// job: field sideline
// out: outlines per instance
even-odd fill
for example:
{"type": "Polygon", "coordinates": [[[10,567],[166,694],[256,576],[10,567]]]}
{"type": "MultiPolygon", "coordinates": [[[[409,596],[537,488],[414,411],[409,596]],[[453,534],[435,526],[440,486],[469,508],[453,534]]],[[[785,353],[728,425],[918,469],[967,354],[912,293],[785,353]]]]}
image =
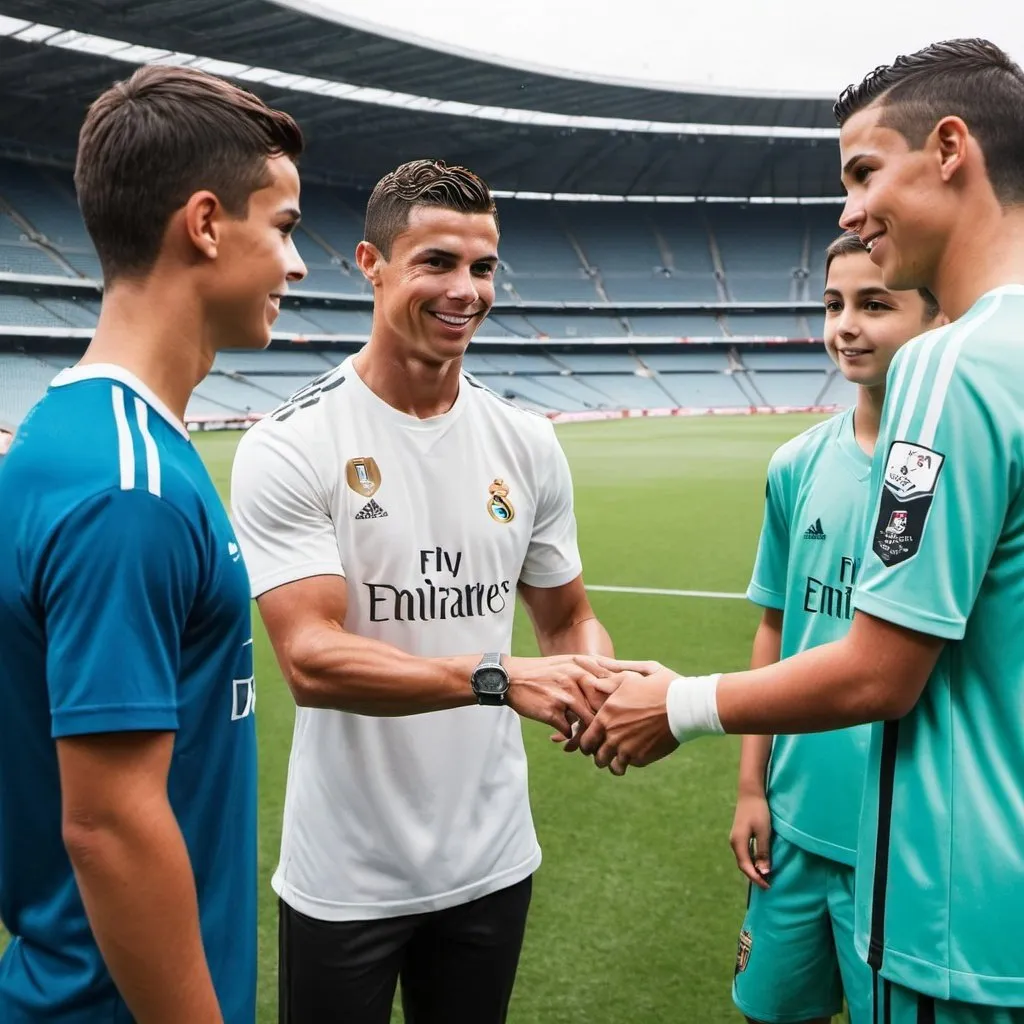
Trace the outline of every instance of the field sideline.
{"type": "MultiPolygon", "coordinates": [[[[733,810],[738,740],[702,740],[660,764],[616,780],[579,756],[565,756],[548,739],[548,729],[525,722],[534,812],[545,860],[535,879],[534,900],[510,1021],[514,1024],[723,1024],[740,1019],[729,998],[735,945],[747,891],[726,843],[733,810]]],[[[773,449],[821,417],[779,416],[624,420],[561,426],[558,433],[573,470],[585,579],[596,586],[591,601],[623,657],[654,658],[692,674],[745,665],[758,613],[746,600],[734,599],[747,585],[763,506],[764,472],[773,449]],[[717,596],[681,596],[657,591],[689,591],[717,596]]],[[[284,782],[293,716],[292,703],[258,619],[255,615],[260,759],[260,1024],[276,1021],[276,899],[269,886],[279,841],[284,782]]],[[[238,434],[197,434],[196,441],[223,496],[227,496],[231,458],[238,434]]],[[[517,616],[514,650],[521,655],[537,651],[524,615],[517,616]]]]}

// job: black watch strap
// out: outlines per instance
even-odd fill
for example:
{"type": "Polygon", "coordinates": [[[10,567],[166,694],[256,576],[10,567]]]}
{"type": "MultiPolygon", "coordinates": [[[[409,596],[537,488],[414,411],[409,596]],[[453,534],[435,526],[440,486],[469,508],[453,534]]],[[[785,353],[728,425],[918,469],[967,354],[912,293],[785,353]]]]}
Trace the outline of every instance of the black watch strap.
{"type": "Polygon", "coordinates": [[[471,682],[479,704],[491,706],[504,706],[507,702],[507,696],[509,681],[508,673],[502,663],[502,656],[500,652],[484,654],[472,674],[471,682]],[[494,676],[499,673],[504,677],[504,686],[500,689],[495,689],[493,685],[485,685],[481,676],[486,675],[494,676]]]}

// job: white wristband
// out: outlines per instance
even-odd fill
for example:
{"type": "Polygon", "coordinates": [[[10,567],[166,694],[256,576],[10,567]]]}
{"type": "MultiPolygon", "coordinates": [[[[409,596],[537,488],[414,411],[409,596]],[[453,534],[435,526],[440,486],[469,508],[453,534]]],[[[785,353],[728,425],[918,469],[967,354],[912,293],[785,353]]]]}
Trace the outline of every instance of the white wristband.
{"type": "Polygon", "coordinates": [[[677,677],[669,686],[666,699],[666,707],[670,730],[680,744],[704,735],[725,733],[718,716],[717,701],[717,690],[720,674],[692,677],[677,677]]]}

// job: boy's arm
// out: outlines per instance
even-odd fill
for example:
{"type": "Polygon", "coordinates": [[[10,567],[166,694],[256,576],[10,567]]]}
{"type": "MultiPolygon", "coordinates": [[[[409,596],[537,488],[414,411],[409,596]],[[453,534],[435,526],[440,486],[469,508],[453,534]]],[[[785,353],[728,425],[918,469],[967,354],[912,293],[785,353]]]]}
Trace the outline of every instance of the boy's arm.
{"type": "Polygon", "coordinates": [[[157,496],[141,490],[111,490],[84,502],[56,526],[37,580],[47,639],[46,679],[60,775],[63,837],[91,928],[110,974],[134,1017],[141,1024],[168,1024],[186,1020],[212,1024],[222,1019],[202,944],[194,873],[166,786],[177,729],[181,641],[199,583],[201,553],[190,526],[176,509],[157,496]]]}
{"type": "MultiPolygon", "coordinates": [[[[752,883],[762,888],[768,888],[766,877],[770,871],[771,818],[765,790],[767,768],[774,738],[770,735],[750,734],[742,738],[736,809],[730,841],[739,869],[752,883]]],[[[783,614],[779,609],[765,608],[755,637],[750,668],[755,669],[777,662],[780,657],[783,614]]]]}
{"type": "Polygon", "coordinates": [[[167,795],[167,778],[174,742],[173,732],[141,732],[67,737],[56,741],[61,784],[63,838],[92,930],[105,963],[134,1019],[141,1024],[220,1024],[222,1018],[204,952],[200,931],[196,890],[188,851],[167,795]]]}

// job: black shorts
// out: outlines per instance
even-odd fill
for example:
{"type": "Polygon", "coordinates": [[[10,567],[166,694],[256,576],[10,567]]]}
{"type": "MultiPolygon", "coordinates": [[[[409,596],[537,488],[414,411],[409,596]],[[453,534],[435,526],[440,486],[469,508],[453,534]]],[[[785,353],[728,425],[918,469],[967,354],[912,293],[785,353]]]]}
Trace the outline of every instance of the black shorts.
{"type": "Polygon", "coordinates": [[[279,1024],[388,1024],[399,978],[406,1024],[504,1024],[516,974],[532,890],[532,877],[522,882],[466,904],[430,913],[364,921],[332,922],[309,918],[279,900],[279,1024]]]}

